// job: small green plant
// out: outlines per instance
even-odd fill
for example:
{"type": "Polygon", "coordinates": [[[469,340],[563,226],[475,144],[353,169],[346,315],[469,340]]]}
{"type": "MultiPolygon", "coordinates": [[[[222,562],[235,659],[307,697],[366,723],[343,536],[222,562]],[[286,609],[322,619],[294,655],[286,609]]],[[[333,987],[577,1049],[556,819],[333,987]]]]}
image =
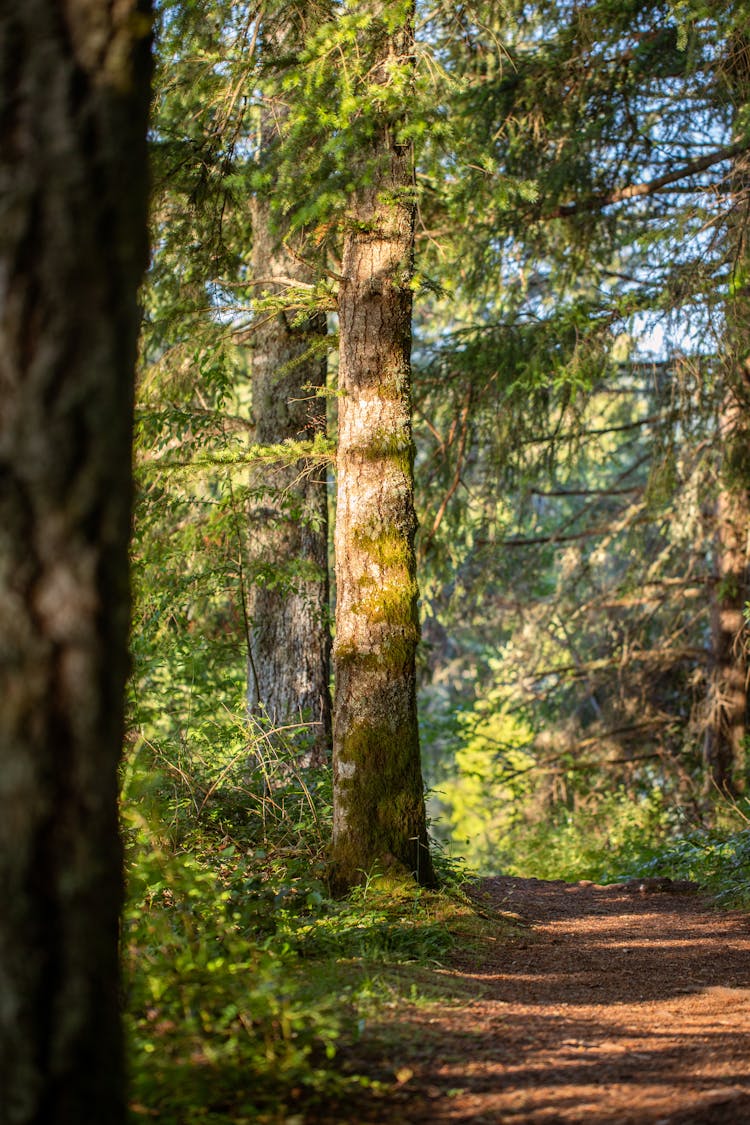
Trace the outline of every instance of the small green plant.
{"type": "Polygon", "coordinates": [[[747,798],[732,800],[722,797],[715,806],[715,826],[694,829],[662,849],[649,861],[631,864],[626,870],[627,875],[639,876],[660,875],[693,880],[712,893],[721,905],[747,908],[750,904],[750,802],[747,798]]]}
{"type": "MultiPolygon", "coordinates": [[[[123,810],[130,890],[123,935],[126,972],[134,1113],[142,1105],[166,1122],[255,1120],[261,1112],[273,1112],[285,1090],[329,1088],[336,1083],[336,1073],[326,1071],[326,1060],[333,1056],[341,1022],[337,995],[308,997],[294,982],[298,955],[278,924],[279,905],[296,892],[309,907],[321,889],[312,872],[303,883],[294,856],[275,859],[253,839],[259,826],[249,826],[233,841],[220,834],[227,815],[198,817],[189,833],[184,823],[176,834],[172,808],[164,802],[164,776],[147,771],[142,748],[136,765],[131,765],[123,810]]],[[[191,793],[202,790],[206,783],[186,776],[182,784],[191,793]]]]}

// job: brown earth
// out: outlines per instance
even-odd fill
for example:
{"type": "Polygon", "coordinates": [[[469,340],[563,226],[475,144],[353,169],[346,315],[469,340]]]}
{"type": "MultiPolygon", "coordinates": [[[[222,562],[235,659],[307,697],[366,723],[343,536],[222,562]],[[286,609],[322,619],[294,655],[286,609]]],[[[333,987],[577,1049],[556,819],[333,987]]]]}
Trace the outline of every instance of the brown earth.
{"type": "Polygon", "coordinates": [[[403,1021],[403,1011],[386,1055],[369,1057],[372,1071],[398,1083],[396,1091],[351,1112],[347,1120],[399,1125],[433,1123],[615,1123],[625,1125],[709,1125],[750,1122],[750,919],[746,914],[719,912],[707,898],[684,889],[629,886],[607,887],[504,877],[483,880],[477,891],[485,910],[502,915],[512,911],[528,924],[516,939],[493,942],[482,954],[466,953],[447,971],[466,999],[440,1009],[412,1007],[403,1021]]]}

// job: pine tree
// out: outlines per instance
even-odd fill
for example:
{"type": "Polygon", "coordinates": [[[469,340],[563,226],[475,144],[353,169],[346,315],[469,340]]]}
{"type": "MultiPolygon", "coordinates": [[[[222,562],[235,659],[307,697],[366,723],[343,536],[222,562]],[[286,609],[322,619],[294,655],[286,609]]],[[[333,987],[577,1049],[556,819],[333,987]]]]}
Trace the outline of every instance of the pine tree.
{"type": "MultiPolygon", "coordinates": [[[[325,464],[289,459],[258,468],[251,483],[249,536],[250,582],[248,601],[251,634],[248,675],[248,706],[275,726],[305,721],[311,724],[306,761],[325,764],[331,753],[330,642],[328,562],[328,496],[325,464]]],[[[273,150],[284,127],[285,103],[270,88],[261,105],[258,140],[261,175],[264,157],[272,171],[252,201],[253,281],[266,303],[260,302],[252,335],[252,407],[255,441],[262,446],[280,446],[285,442],[313,442],[326,434],[326,312],[291,308],[294,290],[314,289],[315,271],[304,259],[304,238],[296,254],[293,235],[285,234],[274,214],[271,201],[274,193],[273,150]]],[[[304,6],[285,5],[281,13],[267,17],[261,43],[270,69],[283,71],[283,60],[298,51],[310,31],[304,6]]]]}
{"type": "Polygon", "coordinates": [[[371,105],[366,126],[360,130],[359,179],[344,217],[344,238],[338,306],[340,339],[338,444],[337,461],[335,695],[334,728],[334,829],[332,857],[335,884],[346,886],[395,863],[426,885],[434,879],[427,841],[417,719],[415,660],[418,636],[410,376],[412,269],[415,205],[412,178],[412,149],[404,130],[413,63],[412,5],[374,2],[358,6],[360,63],[368,80],[371,105]]]}

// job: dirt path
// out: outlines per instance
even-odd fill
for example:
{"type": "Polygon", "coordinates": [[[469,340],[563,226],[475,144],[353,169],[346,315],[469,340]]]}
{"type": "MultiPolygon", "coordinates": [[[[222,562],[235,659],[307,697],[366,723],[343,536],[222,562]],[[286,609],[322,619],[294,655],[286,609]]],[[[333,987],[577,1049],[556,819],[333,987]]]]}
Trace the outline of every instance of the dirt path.
{"type": "Polygon", "coordinates": [[[531,924],[527,936],[495,946],[480,963],[475,954],[450,971],[478,998],[440,1012],[413,1010],[408,1026],[400,1029],[404,1046],[398,1095],[377,1120],[390,1123],[616,1123],[622,1125],[701,1125],[750,1123],[750,917],[719,912],[696,893],[639,892],[636,888],[603,888],[502,877],[485,880],[479,888],[488,909],[515,912],[531,924]]]}

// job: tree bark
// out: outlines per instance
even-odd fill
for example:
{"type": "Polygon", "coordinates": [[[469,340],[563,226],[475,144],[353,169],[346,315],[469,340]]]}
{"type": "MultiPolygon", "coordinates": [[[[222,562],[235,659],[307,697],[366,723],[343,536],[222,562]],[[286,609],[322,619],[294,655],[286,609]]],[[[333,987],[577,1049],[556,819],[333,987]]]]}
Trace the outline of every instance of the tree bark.
{"type": "Polygon", "coordinates": [[[711,610],[712,668],[709,681],[708,712],[704,750],[711,783],[720,792],[732,795],[744,788],[745,758],[744,745],[748,699],[747,688],[747,648],[744,612],[750,593],[750,559],[748,553],[750,530],[750,496],[747,482],[750,469],[747,459],[749,403],[740,398],[741,372],[730,375],[733,386],[726,391],[720,418],[719,431],[723,460],[719,494],[716,503],[714,583],[711,610]]]}
{"type": "Polygon", "coordinates": [[[117,808],[117,770],[122,744],[129,608],[127,551],[131,502],[131,420],[138,319],[136,291],[146,260],[146,148],[151,20],[147,1],[0,0],[0,713],[0,1122],[5,1125],[108,1125],[126,1119],[119,1004],[118,933],[122,880],[117,808]]]}
{"type": "MultiPolygon", "coordinates": [[[[378,868],[403,867],[424,885],[435,880],[427,840],[417,718],[415,657],[419,634],[415,550],[416,517],[414,508],[410,361],[414,208],[411,147],[398,140],[398,122],[375,117],[368,183],[355,191],[346,223],[339,305],[340,326],[337,512],[335,538],[337,604],[335,645],[333,884],[343,888],[360,882],[378,868]]],[[[372,56],[371,80],[386,83],[396,68],[411,67],[413,44],[410,21],[387,33],[376,18],[383,4],[365,5],[375,18],[367,32],[372,56]]]]}
{"type": "MultiPolygon", "coordinates": [[[[748,223],[750,212],[750,159],[746,151],[735,156],[732,174],[734,201],[727,224],[727,247],[733,275],[733,291],[727,304],[725,372],[718,429],[721,464],[716,511],[714,590],[711,608],[711,627],[713,666],[709,683],[708,712],[704,753],[712,785],[721,792],[733,795],[745,788],[745,741],[748,701],[747,645],[744,612],[750,591],[750,344],[748,329],[750,310],[748,223]]],[[[726,76],[738,107],[748,102],[748,40],[739,32],[730,39],[725,60],[726,76]]]]}
{"type": "MultiPolygon", "coordinates": [[[[248,700],[251,712],[263,714],[274,726],[303,721],[311,723],[309,762],[321,765],[330,758],[331,733],[327,483],[325,466],[302,459],[265,468],[253,478],[249,519],[252,584],[249,595],[252,647],[249,661],[248,700]]],[[[320,350],[326,335],[326,314],[315,314],[296,326],[291,312],[268,316],[254,334],[252,386],[255,439],[259,444],[274,445],[289,441],[309,441],[326,431],[326,400],[315,393],[326,385],[326,361],[320,350]]],[[[254,203],[254,265],[258,275],[307,281],[309,272],[273,238],[268,206],[254,203]]],[[[278,283],[266,291],[282,291],[278,283]]]]}
{"type": "MultiPolygon", "coordinates": [[[[303,762],[319,765],[331,760],[330,637],[327,474],[325,466],[302,460],[265,468],[254,475],[249,516],[252,584],[249,594],[251,645],[248,664],[248,702],[251,713],[259,713],[276,726],[309,721],[311,732],[303,762]]],[[[288,441],[310,441],[326,432],[326,401],[323,395],[327,376],[325,312],[303,316],[298,324],[294,309],[274,314],[260,312],[252,356],[252,399],[256,442],[273,446],[288,441]]],[[[264,296],[282,295],[292,282],[304,287],[313,283],[312,270],[286,246],[274,225],[270,205],[259,197],[253,201],[253,274],[265,280],[264,296]]],[[[264,105],[261,132],[261,154],[272,151],[285,115],[283,106],[271,97],[264,105]]],[[[277,51],[294,33],[290,26],[266,32],[266,46],[277,51]]]]}

